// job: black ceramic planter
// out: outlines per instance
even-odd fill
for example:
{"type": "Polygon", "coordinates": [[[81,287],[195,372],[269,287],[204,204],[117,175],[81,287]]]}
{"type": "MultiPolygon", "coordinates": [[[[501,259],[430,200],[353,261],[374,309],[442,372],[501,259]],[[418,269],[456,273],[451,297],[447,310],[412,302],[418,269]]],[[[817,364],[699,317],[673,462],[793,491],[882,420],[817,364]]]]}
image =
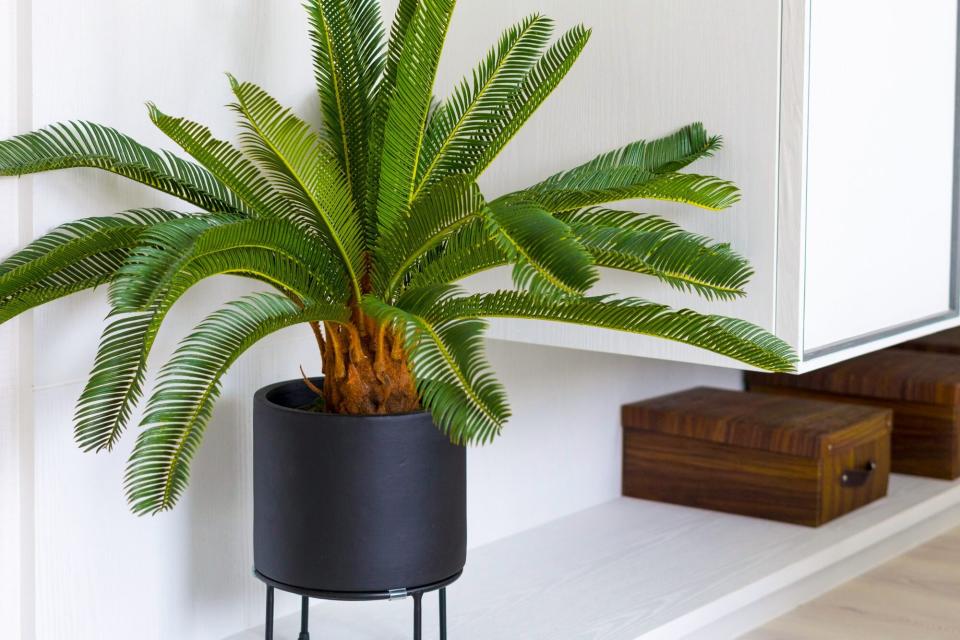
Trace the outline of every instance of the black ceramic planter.
{"type": "Polygon", "coordinates": [[[254,558],[256,571],[271,581],[300,591],[364,593],[410,590],[448,580],[461,572],[466,560],[466,451],[454,445],[436,429],[428,412],[386,416],[347,416],[298,410],[316,398],[300,379],[268,386],[256,393],[254,403],[254,558]]]}

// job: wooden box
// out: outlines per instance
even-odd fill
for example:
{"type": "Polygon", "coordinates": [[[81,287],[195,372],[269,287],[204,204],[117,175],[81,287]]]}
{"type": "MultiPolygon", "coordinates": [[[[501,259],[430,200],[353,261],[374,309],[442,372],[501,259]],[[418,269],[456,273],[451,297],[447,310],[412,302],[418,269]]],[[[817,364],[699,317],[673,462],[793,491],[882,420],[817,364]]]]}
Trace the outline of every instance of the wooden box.
{"type": "Polygon", "coordinates": [[[890,411],[856,405],[705,388],[698,388],[625,406],[621,409],[624,429],[623,495],[813,526],[817,526],[886,495],[890,460],[890,411]]]}
{"type": "Polygon", "coordinates": [[[940,353],[947,354],[960,355],[960,327],[955,328],[933,334],[897,345],[892,348],[940,353]]]}
{"type": "Polygon", "coordinates": [[[799,376],[750,372],[745,376],[750,391],[793,395],[886,407],[893,409],[892,472],[946,479],[960,478],[960,356],[903,349],[888,349],[869,354],[799,376]]]}

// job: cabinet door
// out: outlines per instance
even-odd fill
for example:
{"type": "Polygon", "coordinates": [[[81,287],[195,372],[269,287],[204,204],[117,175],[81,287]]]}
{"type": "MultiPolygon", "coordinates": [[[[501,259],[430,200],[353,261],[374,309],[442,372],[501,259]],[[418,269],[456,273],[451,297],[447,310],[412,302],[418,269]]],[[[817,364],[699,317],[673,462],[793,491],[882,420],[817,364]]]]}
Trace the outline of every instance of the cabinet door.
{"type": "MultiPolygon", "coordinates": [[[[776,237],[780,3],[769,0],[555,0],[511,0],[517,15],[544,10],[565,26],[581,21],[594,29],[592,40],[562,85],[483,176],[483,186],[491,197],[535,182],[635,140],[663,136],[690,122],[703,121],[708,130],[724,136],[724,147],[715,157],[696,162],[689,170],[733,180],[742,188],[742,202],[717,214],[678,204],[630,200],[611,207],[663,215],[692,231],[728,243],[750,260],[756,271],[745,298],[732,301],[706,301],[690,293],[679,292],[648,276],[605,270],[594,292],[642,297],[678,307],[742,318],[774,330],[776,237]]],[[[556,323],[502,320],[491,323],[490,336],[508,340],[735,367],[735,361],[684,345],[648,337],[556,323]]],[[[498,33],[499,21],[484,2],[460,2],[446,53],[458,62],[446,80],[452,83],[498,33]]],[[[511,286],[508,272],[477,277],[469,286],[484,290],[497,286],[511,286]]]]}
{"type": "Polygon", "coordinates": [[[956,315],[955,126],[956,113],[957,0],[883,0],[809,0],[806,220],[803,346],[808,358],[956,315]]]}

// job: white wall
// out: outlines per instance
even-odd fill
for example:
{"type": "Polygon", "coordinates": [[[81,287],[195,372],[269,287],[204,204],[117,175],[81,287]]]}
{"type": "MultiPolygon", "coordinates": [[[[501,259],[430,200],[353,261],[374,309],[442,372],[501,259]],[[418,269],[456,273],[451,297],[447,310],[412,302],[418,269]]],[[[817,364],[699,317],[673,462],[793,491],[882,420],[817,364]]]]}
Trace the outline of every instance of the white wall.
{"type": "MultiPolygon", "coordinates": [[[[14,638],[21,634],[21,479],[20,452],[21,446],[20,428],[21,390],[19,386],[21,322],[12,322],[0,327],[0,575],[4,576],[0,583],[0,618],[14,638]]],[[[18,8],[16,0],[0,0],[0,107],[0,138],[14,134],[19,125],[18,58],[18,8]]],[[[20,236],[19,206],[21,186],[14,181],[0,181],[0,255],[5,255],[15,248],[20,236]]]]}
{"type": "MultiPolygon", "coordinates": [[[[71,411],[91,364],[105,311],[102,291],[54,303],[34,313],[33,336],[4,327],[0,344],[19,345],[31,361],[17,364],[0,350],[0,410],[15,409],[18,394],[29,399],[33,422],[17,424],[12,416],[0,416],[0,516],[0,559],[27,558],[25,608],[40,640],[185,639],[219,638],[262,622],[262,586],[251,577],[250,398],[256,387],[295,376],[299,364],[318,372],[318,358],[307,331],[291,329],[257,346],[230,372],[216,416],[193,468],[191,488],[175,512],[151,519],[130,516],[122,498],[121,477],[133,434],[111,455],[81,454],[71,442],[71,411]],[[9,554],[8,516],[19,513],[10,452],[26,449],[30,486],[19,489],[30,498],[28,526],[36,528],[35,543],[20,544],[20,554],[9,554]],[[17,433],[29,433],[33,424],[33,453],[16,443],[17,433]],[[32,368],[33,375],[19,380],[15,372],[32,368]],[[36,547],[35,569],[29,552],[36,547]]],[[[141,104],[150,98],[167,111],[210,123],[221,136],[233,135],[232,115],[221,106],[230,100],[223,70],[257,82],[305,114],[315,109],[303,12],[295,0],[168,0],[112,0],[94,3],[34,0],[29,42],[19,42],[20,51],[33,54],[31,127],[65,119],[90,119],[113,125],[151,144],[168,146],[149,123],[141,104]]],[[[490,356],[512,395],[515,416],[500,441],[470,453],[470,543],[478,545],[618,496],[620,442],[618,410],[620,403],[698,384],[739,385],[738,373],[732,371],[493,342],[490,356]]],[[[32,203],[26,211],[34,234],[72,218],[170,201],[113,177],[87,170],[35,177],[32,203]]],[[[447,85],[478,57],[505,25],[534,5],[567,20],[582,3],[560,0],[535,3],[501,0],[503,14],[493,15],[477,0],[465,0],[443,73],[447,85]]],[[[154,366],[188,329],[213,308],[247,290],[243,281],[221,278],[198,287],[183,300],[161,333],[154,366]]],[[[584,158],[599,150],[589,129],[604,130],[605,120],[577,122],[584,158]]],[[[527,166],[522,175],[494,172],[491,186],[544,174],[541,167],[527,166]]],[[[629,104],[607,105],[605,118],[636,118],[629,104]]],[[[558,138],[570,133],[570,123],[553,118],[536,126],[552,125],[558,138]]],[[[12,216],[0,216],[0,242],[13,236],[12,216]]],[[[575,88],[597,70],[575,69],[571,82],[575,88]]],[[[0,55],[0,82],[7,88],[10,78],[2,70],[9,59],[0,55]]],[[[629,0],[609,0],[610,12],[629,0]]],[[[636,135],[660,134],[637,125],[636,135]]],[[[604,147],[627,141],[606,137],[604,147]]],[[[290,609],[294,603],[285,598],[280,609],[290,609]]]]}

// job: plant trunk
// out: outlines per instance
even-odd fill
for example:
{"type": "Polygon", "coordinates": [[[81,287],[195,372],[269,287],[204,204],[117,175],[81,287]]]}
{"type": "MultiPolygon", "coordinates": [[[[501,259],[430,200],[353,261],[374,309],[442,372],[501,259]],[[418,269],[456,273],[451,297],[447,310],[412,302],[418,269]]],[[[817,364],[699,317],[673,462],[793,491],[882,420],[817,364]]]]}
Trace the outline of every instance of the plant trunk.
{"type": "Polygon", "coordinates": [[[379,324],[356,309],[353,322],[349,325],[325,323],[325,336],[321,342],[324,378],[323,393],[326,412],[354,415],[398,414],[419,411],[420,404],[413,377],[409,369],[402,337],[388,327],[379,324]]]}

